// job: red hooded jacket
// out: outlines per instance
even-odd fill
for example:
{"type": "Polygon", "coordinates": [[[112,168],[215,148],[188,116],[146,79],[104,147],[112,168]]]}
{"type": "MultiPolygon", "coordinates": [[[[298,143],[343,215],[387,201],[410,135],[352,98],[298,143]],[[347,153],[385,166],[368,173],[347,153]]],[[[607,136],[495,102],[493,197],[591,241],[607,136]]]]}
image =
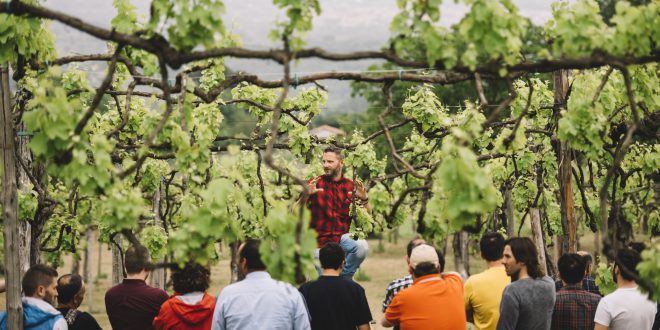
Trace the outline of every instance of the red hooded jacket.
{"type": "Polygon", "coordinates": [[[159,313],[152,323],[155,330],[183,329],[190,330],[206,330],[211,329],[213,315],[216,299],[204,292],[202,300],[197,304],[191,305],[184,302],[177,298],[177,294],[171,297],[162,305],[159,313]]]}

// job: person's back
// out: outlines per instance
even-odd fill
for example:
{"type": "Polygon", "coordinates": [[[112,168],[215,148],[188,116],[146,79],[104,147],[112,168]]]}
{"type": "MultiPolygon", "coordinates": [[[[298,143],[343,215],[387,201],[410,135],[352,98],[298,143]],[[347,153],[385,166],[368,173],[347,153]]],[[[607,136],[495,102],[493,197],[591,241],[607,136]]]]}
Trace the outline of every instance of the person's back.
{"type": "Polygon", "coordinates": [[[211,324],[215,305],[215,298],[203,292],[195,292],[183,295],[176,295],[167,300],[162,306],[158,315],[153,322],[153,326],[154,330],[167,329],[206,330],[211,328],[211,324]]]}
{"type": "Polygon", "coordinates": [[[501,262],[504,245],[504,237],[497,232],[485,233],[480,240],[480,253],[482,258],[486,263],[487,269],[481,273],[472,276],[466,281],[464,289],[464,296],[466,311],[469,321],[471,316],[476,329],[481,330],[483,329],[494,330],[499,319],[499,308],[504,288],[510,283],[510,278],[506,273],[505,269],[501,262]]]}
{"type": "Polygon", "coordinates": [[[657,305],[649,299],[647,295],[641,292],[638,288],[619,288],[612,293],[602,298],[598,306],[595,318],[595,321],[606,326],[610,329],[651,329],[657,309],[657,305]]]}
{"type": "Polygon", "coordinates": [[[289,284],[271,279],[269,273],[262,271],[248,273],[244,280],[225,287],[221,292],[216,303],[217,306],[221,311],[225,321],[216,327],[215,321],[213,325],[215,329],[290,329],[296,320],[301,318],[308,319],[304,307],[304,302],[298,290],[289,284]],[[300,315],[301,310],[305,315],[300,315]]]}
{"type": "Polygon", "coordinates": [[[511,277],[511,283],[504,289],[500,306],[500,315],[497,326],[497,330],[512,330],[540,329],[550,330],[556,295],[554,281],[549,277],[544,275],[539,262],[536,246],[530,238],[524,237],[514,237],[507,240],[504,247],[502,262],[504,264],[506,273],[511,277]]]}
{"type": "Polygon", "coordinates": [[[91,314],[76,309],[64,308],[56,308],[62,314],[68,325],[69,330],[98,330],[102,329],[98,323],[91,314]]]}
{"type": "Polygon", "coordinates": [[[450,273],[442,275],[437,274],[444,268],[444,263],[440,264],[437,251],[428,245],[422,244],[413,249],[410,260],[409,270],[413,275],[414,281],[412,286],[399,292],[394,298],[386,310],[382,324],[387,327],[398,325],[402,330],[411,329],[465,329],[467,325],[466,316],[464,308],[463,285],[462,279],[458,273],[450,273]]]}
{"type": "Polygon", "coordinates": [[[132,246],[125,252],[124,262],[128,277],[124,279],[122,283],[116,285],[107,291],[105,297],[106,310],[110,322],[114,330],[147,330],[152,329],[152,321],[157,315],[161,306],[169,297],[167,293],[160,289],[148,286],[145,281],[151,271],[152,267],[149,261],[148,250],[142,246],[132,246]]]}
{"type": "Polygon", "coordinates": [[[503,325],[512,324],[516,324],[512,329],[549,329],[551,324],[552,314],[555,302],[555,290],[554,283],[550,277],[546,276],[537,278],[527,278],[518,280],[513,282],[504,289],[500,310],[500,317],[502,328],[498,323],[498,329],[511,329],[503,325]],[[507,308],[514,304],[516,308],[507,308]],[[502,310],[511,311],[507,313],[502,310]],[[515,323],[512,319],[516,319],[515,323]]]}
{"type": "Polygon", "coordinates": [[[210,285],[210,269],[197,263],[191,262],[186,264],[183,268],[176,268],[172,274],[172,283],[176,294],[170,298],[162,305],[157,317],[153,320],[153,328],[156,330],[167,330],[171,329],[184,330],[207,330],[211,328],[212,319],[215,306],[215,298],[207,294],[206,291],[210,285]]]}
{"type": "Polygon", "coordinates": [[[626,248],[617,250],[613,272],[618,288],[612,293],[602,298],[597,308],[594,320],[596,324],[595,329],[651,329],[654,323],[655,316],[657,312],[657,307],[656,303],[650,300],[647,295],[641,292],[634,279],[635,276],[639,276],[636,266],[640,261],[640,256],[638,252],[631,249],[626,248]]]}
{"type": "Polygon", "coordinates": [[[507,276],[503,266],[488,269],[481,273],[472,276],[466,281],[465,288],[465,301],[471,305],[473,310],[474,323],[476,329],[495,329],[499,318],[499,308],[504,289],[510,282],[509,276],[507,276]]]}
{"type": "Polygon", "coordinates": [[[162,305],[169,297],[165,291],[148,286],[144,280],[134,279],[124,279],[123,282],[115,286],[108,290],[105,296],[105,303],[108,316],[113,329],[142,329],[152,329],[152,322],[158,313],[162,305]]]}
{"type": "Polygon", "coordinates": [[[212,330],[237,329],[249,329],[253,330],[264,329],[292,329],[296,330],[303,329],[310,329],[309,318],[303,297],[298,290],[289,284],[274,280],[265,270],[265,266],[260,259],[259,251],[259,240],[247,240],[239,249],[239,260],[241,272],[247,274],[244,280],[230,285],[222,289],[216,303],[212,323],[212,330]]]}
{"type": "Polygon", "coordinates": [[[318,280],[303,284],[299,290],[303,295],[307,304],[311,318],[311,325],[313,329],[368,329],[372,318],[364,289],[358,284],[351,280],[340,276],[344,261],[344,251],[338,244],[330,242],[323,246],[320,251],[320,260],[323,273],[318,280]]]}
{"type": "Polygon", "coordinates": [[[600,296],[584,290],[581,284],[586,273],[587,264],[584,258],[578,254],[572,253],[568,253],[561,256],[558,262],[558,267],[559,273],[562,283],[562,288],[557,292],[555,304],[553,312],[551,329],[556,330],[568,329],[585,330],[594,328],[594,318],[597,306],[601,298],[600,296]]]}

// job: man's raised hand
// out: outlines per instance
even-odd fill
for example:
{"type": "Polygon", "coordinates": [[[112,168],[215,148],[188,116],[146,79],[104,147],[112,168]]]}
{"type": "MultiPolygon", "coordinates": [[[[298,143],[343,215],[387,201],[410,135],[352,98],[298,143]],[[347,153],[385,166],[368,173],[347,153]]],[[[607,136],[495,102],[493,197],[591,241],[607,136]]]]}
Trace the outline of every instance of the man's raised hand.
{"type": "Polygon", "coordinates": [[[325,190],[322,188],[318,188],[317,185],[318,180],[319,182],[320,177],[317,177],[309,182],[308,185],[308,195],[312,195],[318,193],[318,192],[322,192],[325,190]]]}

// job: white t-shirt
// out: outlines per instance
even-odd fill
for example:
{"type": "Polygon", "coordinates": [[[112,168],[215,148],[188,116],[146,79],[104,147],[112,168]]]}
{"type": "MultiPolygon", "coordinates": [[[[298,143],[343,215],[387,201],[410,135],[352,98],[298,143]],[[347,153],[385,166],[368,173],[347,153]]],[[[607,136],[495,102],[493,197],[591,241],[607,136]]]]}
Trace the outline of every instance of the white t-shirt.
{"type": "Polygon", "coordinates": [[[596,312],[594,321],[611,329],[636,329],[643,330],[652,328],[657,308],[657,304],[648,299],[648,295],[641,293],[637,287],[634,288],[619,288],[612,293],[602,298],[599,303],[596,312]]]}

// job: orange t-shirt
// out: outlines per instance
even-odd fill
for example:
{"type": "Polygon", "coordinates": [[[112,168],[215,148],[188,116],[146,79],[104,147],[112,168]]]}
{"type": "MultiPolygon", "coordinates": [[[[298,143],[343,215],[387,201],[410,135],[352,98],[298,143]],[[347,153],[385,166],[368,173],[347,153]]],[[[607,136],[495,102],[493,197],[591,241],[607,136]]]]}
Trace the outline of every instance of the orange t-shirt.
{"type": "Polygon", "coordinates": [[[399,324],[401,330],[426,329],[466,329],[467,323],[463,300],[463,283],[460,276],[453,274],[448,274],[443,277],[433,274],[415,279],[412,286],[397,293],[385,312],[385,317],[389,322],[399,324]]]}

